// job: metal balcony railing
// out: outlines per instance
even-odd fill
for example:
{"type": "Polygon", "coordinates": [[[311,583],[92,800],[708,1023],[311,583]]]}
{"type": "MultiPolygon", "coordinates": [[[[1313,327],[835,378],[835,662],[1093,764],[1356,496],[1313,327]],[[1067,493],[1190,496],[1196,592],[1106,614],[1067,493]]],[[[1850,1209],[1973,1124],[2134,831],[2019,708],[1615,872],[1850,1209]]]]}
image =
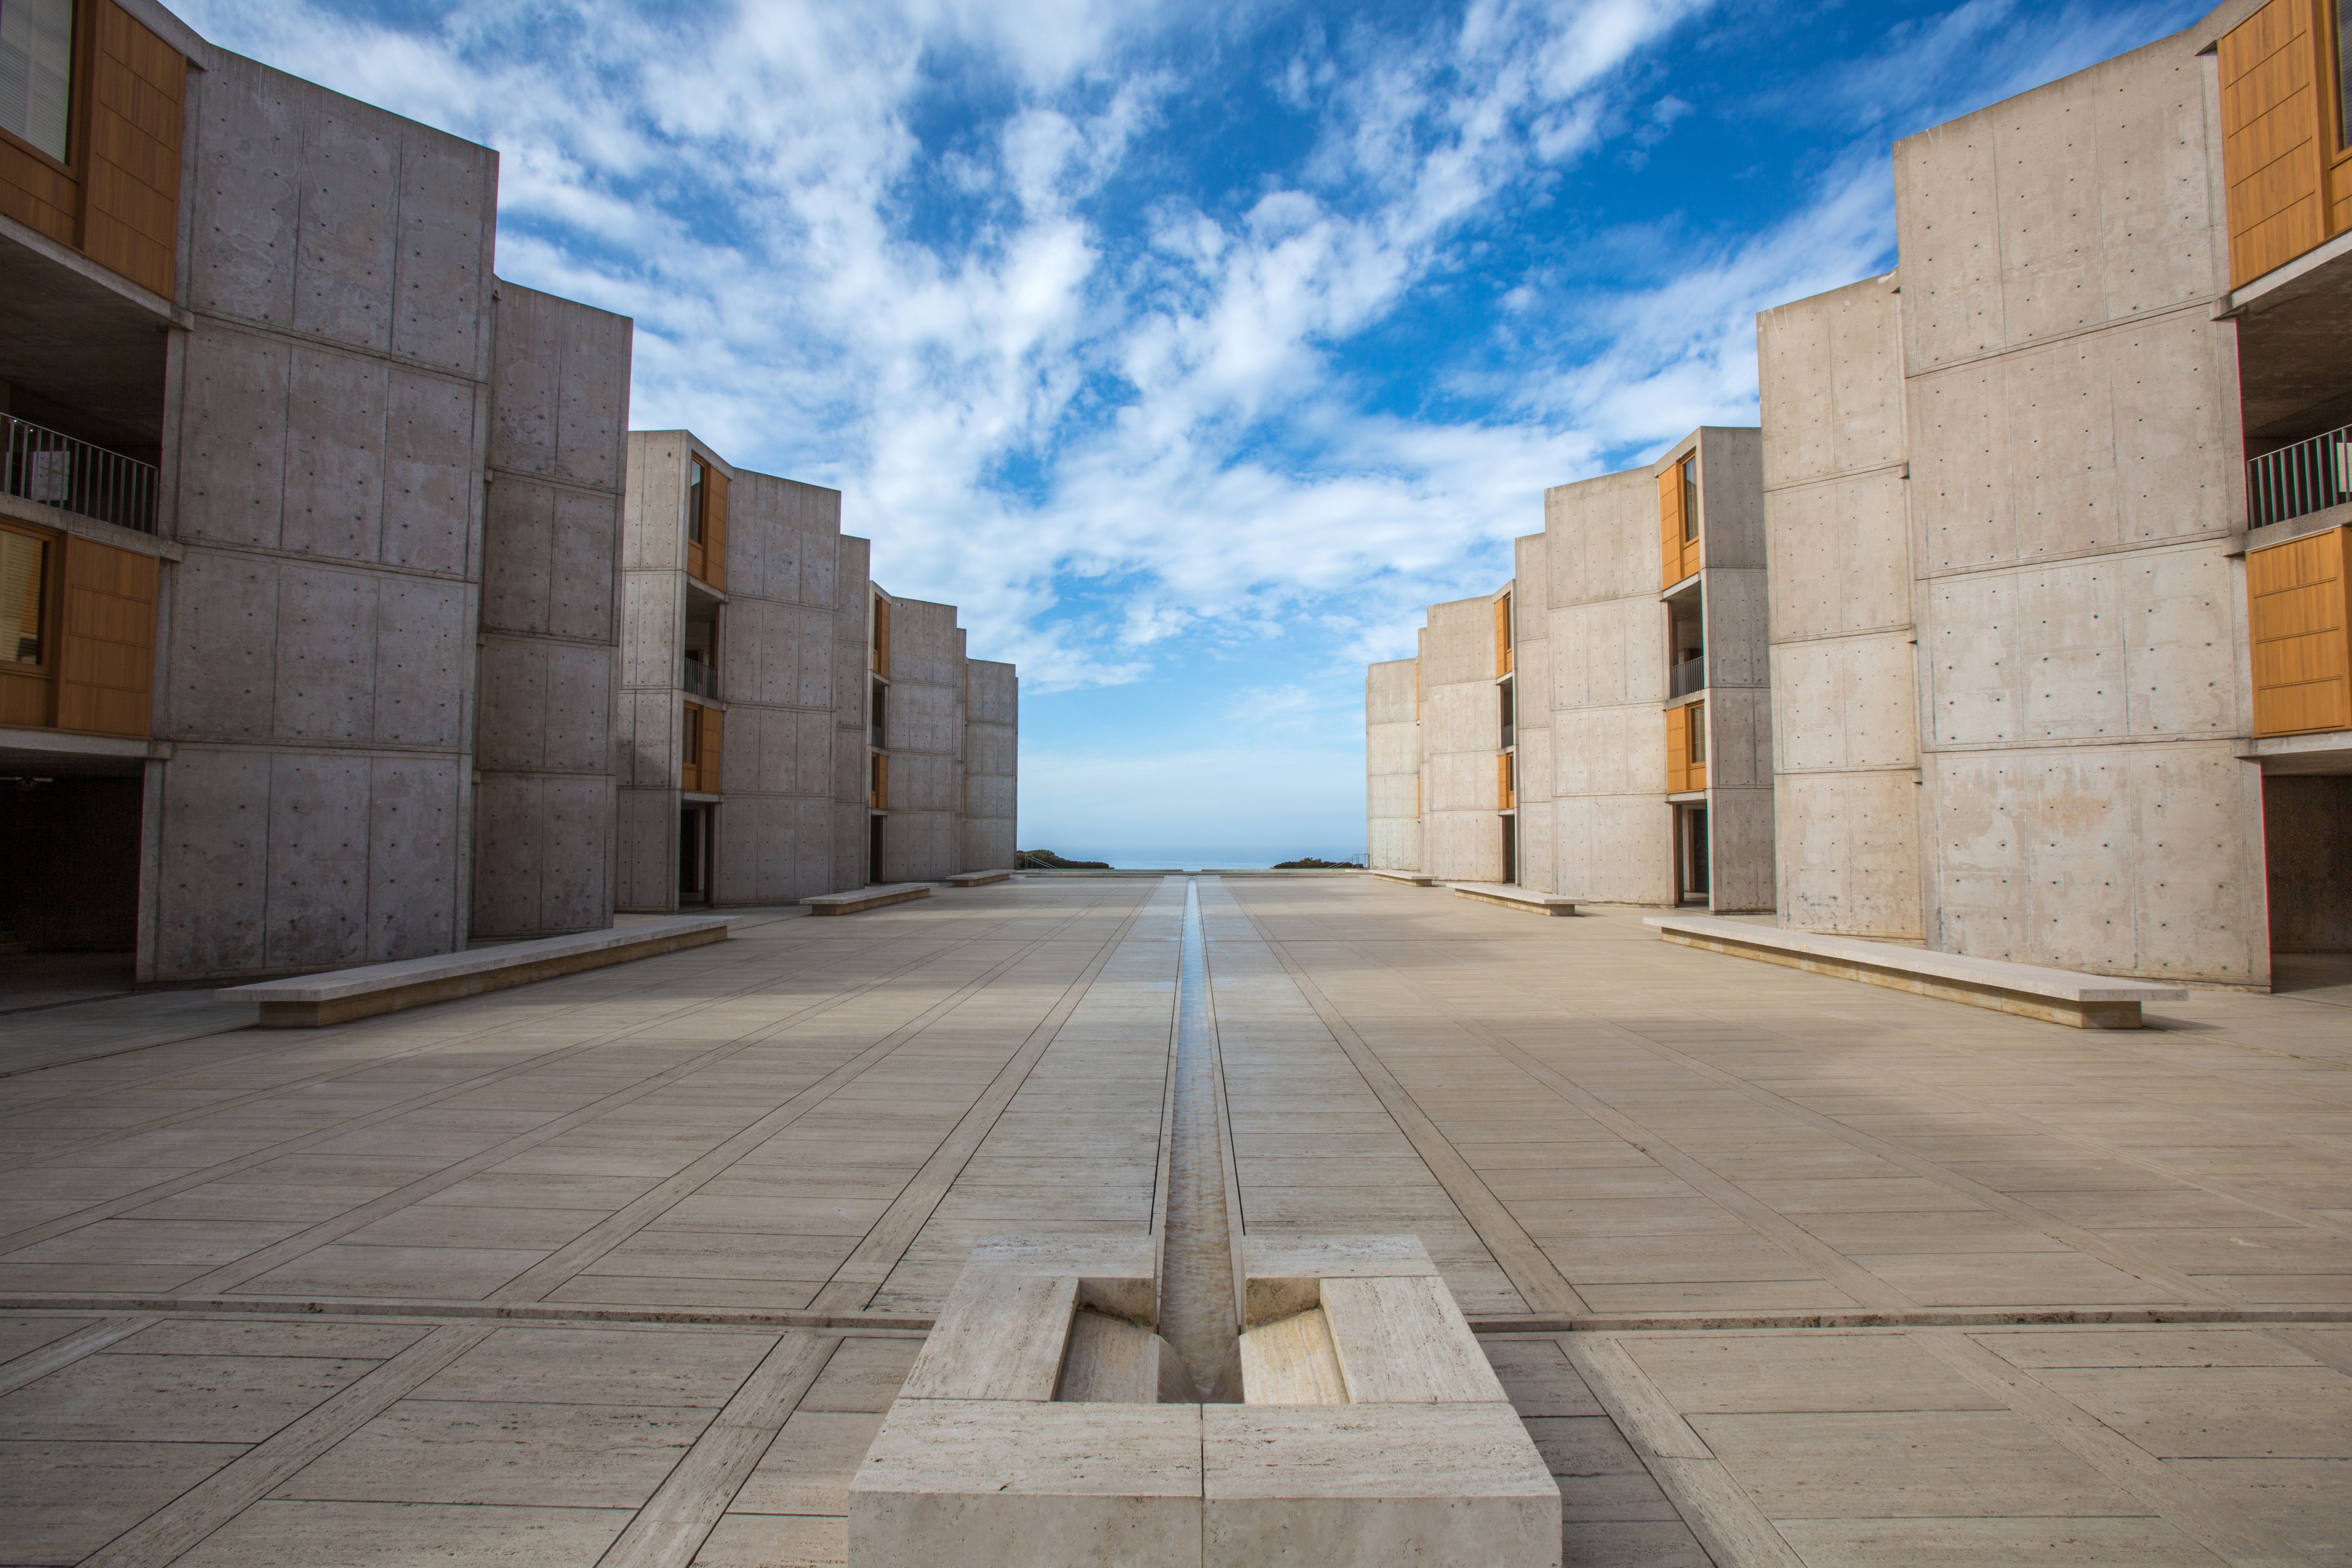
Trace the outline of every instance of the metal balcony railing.
{"type": "Polygon", "coordinates": [[[2352,501],[2352,426],[2333,430],[2251,459],[2247,465],[2250,526],[2261,527],[2352,501]]]}
{"type": "Polygon", "coordinates": [[[1701,656],[1680,661],[1671,667],[1669,699],[1675,699],[1703,689],[1706,686],[1705,657],[1701,656]]]}
{"type": "Polygon", "coordinates": [[[716,700],[718,697],[718,683],[715,667],[689,658],[682,661],[684,671],[683,687],[688,694],[716,700]]]}
{"type": "Polygon", "coordinates": [[[140,531],[155,532],[160,474],[154,466],[11,416],[0,415],[0,492],[140,531]]]}

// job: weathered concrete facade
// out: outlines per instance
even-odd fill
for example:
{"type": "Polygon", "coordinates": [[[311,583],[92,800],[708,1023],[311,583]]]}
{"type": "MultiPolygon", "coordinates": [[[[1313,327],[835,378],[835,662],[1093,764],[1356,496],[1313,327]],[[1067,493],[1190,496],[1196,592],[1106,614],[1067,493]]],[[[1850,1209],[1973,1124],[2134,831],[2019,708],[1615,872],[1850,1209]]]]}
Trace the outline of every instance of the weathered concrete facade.
{"type": "Polygon", "coordinates": [[[1497,684],[1495,597],[1481,597],[1432,605],[1419,640],[1423,839],[1422,869],[1443,879],[1492,882],[1505,879],[1501,814],[1507,805],[1501,783],[1501,714],[1497,684]]]}
{"type": "Polygon", "coordinates": [[[1921,941],[1937,949],[2098,972],[2268,984],[2260,773],[2239,760],[2250,732],[2241,548],[2244,496],[2234,333],[2212,315],[2227,245],[2204,63],[2185,33],[1911,139],[1895,148],[1900,267],[1895,274],[1769,313],[1760,321],[1780,749],[1781,917],[1791,925],[1921,941]]]}
{"type": "Polygon", "coordinates": [[[1769,908],[1772,876],[1771,775],[1759,442],[1755,430],[1706,427],[1677,443],[1653,465],[1548,489],[1545,531],[1515,541],[1516,578],[1490,598],[1432,606],[1418,660],[1372,665],[1366,682],[1370,825],[1375,866],[1426,870],[1448,880],[1500,880],[1590,901],[1667,906],[1691,901],[1727,912],[1769,908]],[[1429,849],[1422,865],[1391,865],[1382,843],[1405,844],[1398,782],[1408,763],[1428,774],[1429,849]],[[1670,479],[1692,521],[1668,573],[1661,485],[1670,479]],[[1405,725],[1398,703],[1417,674],[1423,695],[1421,724],[1405,725]]]}
{"type": "Polygon", "coordinates": [[[619,558],[632,330],[627,320],[500,280],[496,290],[495,376],[484,539],[471,937],[506,939],[599,929],[611,922],[616,874],[615,658],[621,618],[619,558]]]}
{"type": "Polygon", "coordinates": [[[1368,837],[1369,864],[1372,868],[1418,871],[1423,868],[1423,782],[1419,710],[1419,664],[1414,658],[1371,663],[1366,679],[1368,837]]]}
{"type": "Polygon", "coordinates": [[[840,533],[840,492],[732,467],[691,431],[631,433],[626,527],[626,631],[622,678],[621,908],[659,911],[693,904],[772,905],[878,881],[935,880],[961,870],[1010,867],[1017,794],[1017,678],[1011,665],[968,661],[954,606],[888,598],[867,580],[868,542],[840,533]],[[966,753],[977,742],[986,771],[971,775],[966,753]],[[981,693],[982,718],[971,721],[969,691],[981,693]]]}
{"type": "Polygon", "coordinates": [[[153,732],[170,755],[150,764],[140,975],[163,980],[270,973],[445,952],[475,938],[594,929],[611,917],[611,724],[616,534],[631,336],[628,321],[493,279],[497,154],[237,57],[217,51],[190,78],[184,342],[173,360],[160,531],[185,552],[164,570],[153,732]]]}
{"type": "Polygon", "coordinates": [[[1017,671],[1012,663],[968,659],[965,664],[964,782],[961,868],[974,870],[1011,868],[1015,864],[1019,704],[1017,671]]]}

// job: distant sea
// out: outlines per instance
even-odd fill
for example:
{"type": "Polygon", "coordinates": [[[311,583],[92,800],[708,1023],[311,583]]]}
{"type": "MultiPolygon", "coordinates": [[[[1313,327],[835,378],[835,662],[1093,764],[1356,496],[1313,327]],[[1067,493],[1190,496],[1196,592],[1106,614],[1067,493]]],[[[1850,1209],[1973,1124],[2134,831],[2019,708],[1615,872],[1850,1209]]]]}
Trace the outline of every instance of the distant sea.
{"type": "Polygon", "coordinates": [[[1048,848],[1068,859],[1106,861],[1119,869],[1266,869],[1282,861],[1307,858],[1361,861],[1366,852],[1362,845],[1347,847],[1322,846],[1186,848],[1102,846],[1073,840],[1066,842],[1045,842],[1023,847],[1048,848]]]}

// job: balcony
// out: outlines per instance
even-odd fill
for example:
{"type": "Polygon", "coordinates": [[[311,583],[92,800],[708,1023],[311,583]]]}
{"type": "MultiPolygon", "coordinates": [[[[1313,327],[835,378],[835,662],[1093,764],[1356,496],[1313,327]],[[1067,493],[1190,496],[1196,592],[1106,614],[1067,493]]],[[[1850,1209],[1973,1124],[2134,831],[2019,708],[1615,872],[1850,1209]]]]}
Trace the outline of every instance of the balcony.
{"type": "Polygon", "coordinates": [[[683,662],[683,689],[688,695],[717,700],[719,696],[717,674],[714,666],[688,657],[683,662]]]}
{"type": "Polygon", "coordinates": [[[150,534],[155,531],[161,473],[155,466],[8,416],[0,415],[0,493],[150,534]]]}
{"type": "Polygon", "coordinates": [[[1704,654],[1673,663],[1669,672],[1669,700],[1677,699],[1704,689],[1706,684],[1704,654]]]}
{"type": "Polygon", "coordinates": [[[2248,461],[2249,526],[2262,527],[2352,501],[2352,426],[2346,426],[2284,447],[2248,461]]]}

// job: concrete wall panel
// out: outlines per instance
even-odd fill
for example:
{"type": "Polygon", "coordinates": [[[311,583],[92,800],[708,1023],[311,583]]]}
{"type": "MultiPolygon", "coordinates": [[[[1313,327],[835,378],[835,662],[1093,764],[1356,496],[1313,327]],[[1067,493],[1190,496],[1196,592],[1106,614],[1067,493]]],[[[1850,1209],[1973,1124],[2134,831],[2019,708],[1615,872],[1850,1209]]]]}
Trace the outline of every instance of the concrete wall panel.
{"type": "Polygon", "coordinates": [[[459,788],[458,769],[444,758],[377,757],[369,764],[366,946],[368,962],[388,962],[449,952],[457,945],[459,788]]]}
{"type": "Polygon", "coordinates": [[[280,542],[287,476],[287,396],[292,372],[292,350],[283,342],[200,321],[188,340],[178,474],[177,531],[183,539],[274,547],[280,542]]]}
{"type": "MultiPolygon", "coordinates": [[[[384,563],[449,574],[466,573],[477,489],[474,438],[479,390],[475,384],[395,368],[389,372],[383,435],[383,505],[378,556],[384,563]]],[[[593,560],[609,580],[611,551],[610,543],[593,560]]]]}
{"type": "Polygon", "coordinates": [[[1918,776],[1909,769],[1892,773],[1782,773],[1775,780],[1775,845],[1780,923],[1790,928],[1916,942],[1923,938],[1918,776]]]}
{"type": "Polygon", "coordinates": [[[302,140],[302,100],[317,89],[243,57],[215,49],[196,104],[197,122],[190,188],[191,230],[199,239],[198,253],[184,276],[187,299],[194,310],[287,327],[293,321],[295,234],[300,205],[298,174],[302,140]]]}
{"type": "Polygon", "coordinates": [[[1769,779],[1763,788],[1709,788],[1708,827],[1710,845],[1710,910],[1724,913],[1769,910],[1775,908],[1774,795],[1769,779]]]}
{"type": "Polygon", "coordinates": [[[367,741],[373,731],[380,578],[374,574],[288,563],[279,573],[276,671],[275,733],[285,739],[367,741]]]}
{"type": "Polygon", "coordinates": [[[262,966],[270,879],[268,860],[269,758],[261,752],[214,751],[181,746],[164,774],[158,887],[156,963],[164,973],[194,976],[223,974],[262,966]]]}
{"type": "Polygon", "coordinates": [[[397,254],[393,275],[392,353],[478,379],[485,374],[487,344],[483,329],[493,245],[498,184],[498,154],[490,150],[413,122],[401,125],[397,254]]]}
{"type": "Polygon", "coordinates": [[[358,963],[366,958],[369,933],[370,760],[362,755],[279,752],[270,758],[268,796],[268,910],[263,962],[267,969],[326,968],[358,963]]]}
{"type": "Polygon", "coordinates": [[[383,499],[384,442],[390,367],[382,361],[320,346],[295,349],[288,395],[286,483],[282,547],[347,561],[368,562],[379,559],[383,499]]]}
{"type": "Polygon", "coordinates": [[[399,205],[399,159],[403,121],[384,110],[315,89],[304,97],[299,174],[301,198],[296,259],[293,330],[380,353],[390,353],[394,274],[399,239],[394,218],[399,205]]]}
{"type": "Polygon", "coordinates": [[[466,679],[469,672],[467,648],[476,617],[472,593],[461,584],[389,576],[382,581],[375,604],[373,706],[368,734],[376,742],[460,748],[468,731],[466,679]]]}

